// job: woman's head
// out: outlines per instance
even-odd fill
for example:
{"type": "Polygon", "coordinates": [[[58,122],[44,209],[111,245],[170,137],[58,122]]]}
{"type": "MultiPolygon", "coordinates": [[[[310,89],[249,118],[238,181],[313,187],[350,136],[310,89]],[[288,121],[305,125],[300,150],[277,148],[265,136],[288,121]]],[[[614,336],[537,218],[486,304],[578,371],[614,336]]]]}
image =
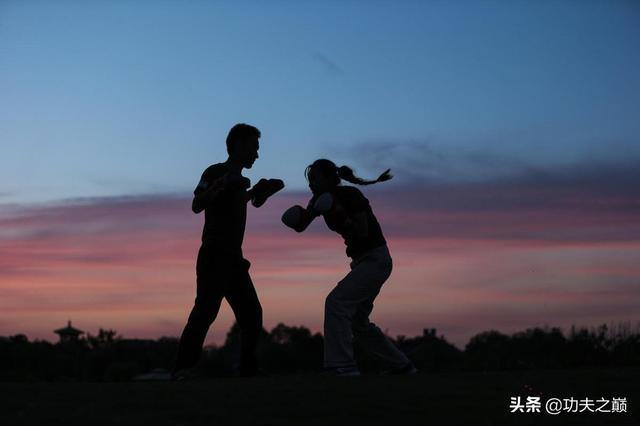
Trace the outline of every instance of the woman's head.
{"type": "Polygon", "coordinates": [[[306,168],[305,175],[309,183],[309,187],[314,194],[317,194],[329,191],[339,185],[342,179],[354,184],[363,185],[367,185],[388,180],[392,178],[389,168],[375,180],[365,180],[355,176],[353,170],[347,166],[343,166],[339,167],[331,161],[326,159],[318,159],[306,168]]]}

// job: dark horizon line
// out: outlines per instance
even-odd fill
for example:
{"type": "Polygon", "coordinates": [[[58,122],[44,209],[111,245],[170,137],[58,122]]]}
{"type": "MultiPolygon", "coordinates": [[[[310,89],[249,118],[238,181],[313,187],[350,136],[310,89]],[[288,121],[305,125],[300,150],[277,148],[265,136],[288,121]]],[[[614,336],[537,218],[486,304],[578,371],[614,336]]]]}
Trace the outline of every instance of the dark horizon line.
{"type": "MultiPolygon", "coordinates": [[[[619,336],[621,332],[627,337],[631,335],[640,335],[640,320],[636,320],[635,325],[631,325],[633,321],[630,320],[626,321],[620,321],[589,326],[572,324],[565,333],[565,328],[558,326],[548,326],[550,325],[528,327],[522,330],[506,333],[500,331],[493,328],[478,332],[471,336],[468,340],[466,347],[476,336],[485,335],[491,333],[497,333],[510,338],[529,331],[540,330],[547,332],[550,331],[558,331],[565,337],[570,336],[572,332],[586,331],[592,333],[604,331],[609,338],[613,337],[615,332],[615,336],[619,336]]],[[[86,342],[88,336],[95,337],[102,331],[114,333],[114,339],[128,341],[158,341],[162,339],[179,339],[179,336],[160,336],[154,339],[150,338],[127,338],[122,335],[118,334],[116,330],[100,327],[96,335],[86,332],[81,333],[83,336],[78,339],[86,342]]],[[[410,336],[399,334],[394,337],[388,336],[395,340],[404,339],[415,339],[429,335],[445,341],[449,344],[459,349],[456,344],[449,342],[444,334],[438,334],[436,328],[424,327],[422,335],[410,336]]],[[[324,337],[322,332],[313,332],[309,327],[302,325],[290,326],[281,322],[275,325],[270,331],[263,327],[267,334],[271,334],[277,327],[282,326],[294,329],[299,329],[303,328],[308,330],[312,336],[319,335],[324,337]]],[[[61,343],[45,339],[38,339],[30,340],[26,334],[22,333],[8,335],[0,335],[0,339],[10,339],[19,336],[23,336],[30,342],[46,342],[54,345],[61,343]]],[[[218,344],[209,344],[204,347],[218,348],[218,344]]],[[[231,332],[235,325],[235,321],[227,333],[231,332]]]]}

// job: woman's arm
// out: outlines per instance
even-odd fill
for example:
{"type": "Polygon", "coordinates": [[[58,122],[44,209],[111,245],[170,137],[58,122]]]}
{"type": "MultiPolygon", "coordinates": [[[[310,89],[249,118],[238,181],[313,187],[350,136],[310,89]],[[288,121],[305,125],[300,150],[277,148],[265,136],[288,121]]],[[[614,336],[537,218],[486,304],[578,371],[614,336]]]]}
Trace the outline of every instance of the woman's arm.
{"type": "Polygon", "coordinates": [[[297,232],[302,232],[306,229],[316,216],[312,215],[308,210],[298,205],[296,205],[286,210],[283,214],[281,220],[285,225],[293,229],[297,232]]]}
{"type": "Polygon", "coordinates": [[[314,212],[309,210],[310,209],[303,209],[301,212],[301,218],[299,224],[296,228],[293,228],[298,232],[302,232],[307,229],[307,228],[313,221],[317,216],[314,212]]]}
{"type": "Polygon", "coordinates": [[[321,214],[315,207],[315,204],[317,197],[313,196],[309,202],[306,208],[297,205],[290,208],[282,215],[282,222],[289,227],[300,233],[307,229],[308,226],[312,223],[315,218],[321,214]]]}
{"type": "Polygon", "coordinates": [[[349,234],[353,235],[358,238],[365,238],[368,234],[368,220],[366,211],[361,211],[353,213],[349,215],[342,205],[336,201],[333,206],[330,212],[325,213],[332,216],[331,220],[333,220],[339,228],[341,228],[349,234]]]}

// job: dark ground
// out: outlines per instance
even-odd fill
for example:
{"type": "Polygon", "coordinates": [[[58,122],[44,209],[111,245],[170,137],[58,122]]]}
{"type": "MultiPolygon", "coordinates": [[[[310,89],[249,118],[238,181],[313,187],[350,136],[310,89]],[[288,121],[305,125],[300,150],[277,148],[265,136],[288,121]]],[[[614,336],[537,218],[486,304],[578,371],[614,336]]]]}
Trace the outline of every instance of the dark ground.
{"type": "Polygon", "coordinates": [[[558,370],[475,373],[454,372],[395,377],[364,376],[357,378],[333,378],[309,375],[250,378],[203,379],[183,382],[74,383],[0,383],[0,425],[197,425],[380,425],[482,425],[503,424],[526,425],[640,425],[640,369],[602,369],[598,370],[558,370]],[[554,416],[543,413],[509,414],[510,397],[533,395],[541,392],[543,400],[551,397],[585,399],[627,397],[627,414],[613,413],[564,413],[554,416]]]}

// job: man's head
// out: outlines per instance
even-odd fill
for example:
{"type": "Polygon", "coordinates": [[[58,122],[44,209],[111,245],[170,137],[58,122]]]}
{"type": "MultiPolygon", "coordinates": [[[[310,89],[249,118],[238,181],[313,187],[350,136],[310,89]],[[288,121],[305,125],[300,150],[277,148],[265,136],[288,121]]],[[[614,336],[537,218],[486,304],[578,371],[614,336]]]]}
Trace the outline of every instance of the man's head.
{"type": "Polygon", "coordinates": [[[245,168],[251,168],[253,164],[258,157],[259,142],[258,141],[261,135],[260,131],[255,127],[244,123],[240,123],[233,126],[229,132],[226,141],[227,151],[229,155],[230,159],[240,164],[245,168]]]}

